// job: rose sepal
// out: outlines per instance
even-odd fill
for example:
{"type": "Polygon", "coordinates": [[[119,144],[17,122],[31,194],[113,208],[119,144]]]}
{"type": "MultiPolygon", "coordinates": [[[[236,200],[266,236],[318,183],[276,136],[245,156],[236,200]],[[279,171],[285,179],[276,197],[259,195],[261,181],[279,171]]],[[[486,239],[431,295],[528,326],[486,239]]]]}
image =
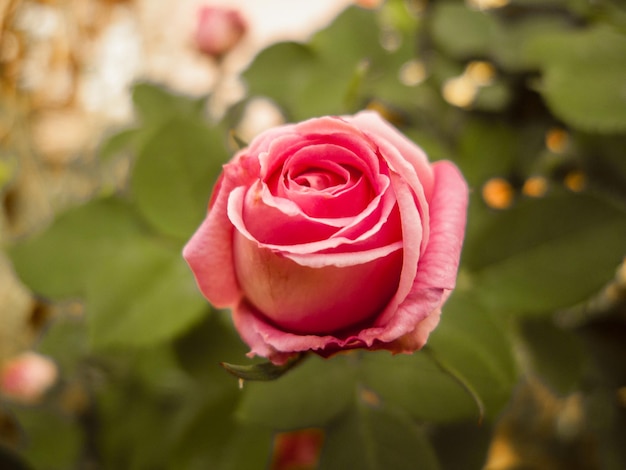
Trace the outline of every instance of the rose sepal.
{"type": "Polygon", "coordinates": [[[307,354],[301,353],[291,358],[281,365],[277,365],[269,361],[250,365],[240,365],[223,362],[219,364],[228,372],[241,380],[258,381],[271,381],[279,378],[304,360],[307,354]]]}

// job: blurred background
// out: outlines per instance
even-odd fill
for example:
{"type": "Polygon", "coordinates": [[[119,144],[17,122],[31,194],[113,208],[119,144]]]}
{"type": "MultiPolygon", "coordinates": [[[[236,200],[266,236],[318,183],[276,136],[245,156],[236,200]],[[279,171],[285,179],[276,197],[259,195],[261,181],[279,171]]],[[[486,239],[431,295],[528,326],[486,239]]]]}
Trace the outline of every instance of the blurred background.
{"type": "MultiPolygon", "coordinates": [[[[338,468],[343,458],[361,462],[363,444],[345,429],[354,417],[329,398],[341,392],[313,386],[317,398],[305,394],[311,375],[339,381],[350,359],[314,362],[283,385],[245,386],[241,395],[234,380],[216,365],[220,361],[244,362],[246,351],[232,331],[225,312],[214,314],[198,295],[178,252],[201,220],[214,178],[237,145],[273,125],[320,115],[376,109],[426,150],[431,159],[452,158],[464,172],[472,190],[468,234],[457,290],[432,346],[464,376],[488,409],[483,423],[477,424],[475,404],[425,360],[372,360],[366,390],[347,386],[357,403],[378,411],[379,402],[399,404],[412,420],[382,421],[401,434],[389,448],[405,459],[366,460],[362,468],[521,469],[626,469],[626,95],[626,5],[618,0],[316,0],[205,0],[0,0],[0,368],[0,469],[46,469],[265,468],[278,469],[338,468]],[[419,440],[403,440],[418,422],[419,440]],[[119,259],[111,260],[109,243],[119,250],[119,259]],[[231,12],[215,19],[212,8],[231,12]],[[408,460],[418,446],[422,460],[408,460]]],[[[378,450],[383,435],[365,441],[378,450]]]]}

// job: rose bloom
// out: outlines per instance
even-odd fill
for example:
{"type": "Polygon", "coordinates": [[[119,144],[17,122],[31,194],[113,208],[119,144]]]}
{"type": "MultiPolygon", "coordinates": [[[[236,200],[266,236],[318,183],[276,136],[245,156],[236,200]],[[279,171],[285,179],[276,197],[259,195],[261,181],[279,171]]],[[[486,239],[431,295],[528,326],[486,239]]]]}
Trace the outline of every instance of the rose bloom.
{"type": "Polygon", "coordinates": [[[204,6],[198,11],[197,24],[195,39],[197,46],[203,53],[216,58],[220,57],[228,52],[239,43],[247,28],[246,24],[239,12],[233,9],[221,7],[212,7],[204,6]]]}
{"type": "Polygon", "coordinates": [[[226,164],[212,194],[207,217],[182,251],[204,296],[217,308],[232,308],[234,326],[251,349],[249,356],[260,355],[279,365],[301,351],[313,351],[323,356],[353,348],[386,349],[394,353],[410,353],[421,348],[439,321],[441,308],[455,284],[466,221],[468,188],[459,170],[448,160],[431,164],[423,151],[375,113],[368,111],[351,116],[318,118],[274,128],[259,135],[226,164]]]}

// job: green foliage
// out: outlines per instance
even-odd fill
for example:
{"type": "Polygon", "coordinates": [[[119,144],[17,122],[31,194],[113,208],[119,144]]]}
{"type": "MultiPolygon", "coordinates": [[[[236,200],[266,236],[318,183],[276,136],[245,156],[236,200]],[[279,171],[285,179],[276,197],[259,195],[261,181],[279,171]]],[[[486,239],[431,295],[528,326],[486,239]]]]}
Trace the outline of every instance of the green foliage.
{"type": "MultiPolygon", "coordinates": [[[[482,469],[492,433],[521,375],[537,377],[559,396],[582,396],[587,416],[585,424],[597,446],[599,468],[623,468],[626,420],[616,392],[624,383],[624,303],[603,292],[626,253],[626,104],[625,100],[626,10],[611,2],[515,0],[502,9],[478,12],[461,1],[437,1],[415,16],[401,0],[390,0],[378,11],[349,7],[329,26],[304,43],[278,42],[260,53],[243,74],[249,93],[220,123],[211,123],[204,114],[206,98],[194,99],[142,82],[132,92],[138,121],[110,136],[99,148],[103,167],[127,158],[131,169],[126,190],[98,196],[62,213],[31,237],[17,241],[8,250],[16,273],[33,292],[57,304],[62,312],[48,325],[37,347],[58,362],[62,379],[45,404],[38,407],[10,406],[26,437],[20,455],[35,469],[77,468],[94,462],[99,469],[265,469],[271,460],[275,433],[317,427],[325,434],[318,468],[409,469],[482,469]],[[225,312],[210,311],[181,256],[182,246],[204,217],[211,189],[229,153],[225,142],[247,100],[256,96],[270,97],[292,122],[325,114],[352,113],[367,106],[377,109],[428,152],[430,159],[452,159],[461,169],[471,188],[469,219],[459,279],[425,351],[409,355],[356,351],[324,359],[309,355],[292,367],[278,369],[256,362],[233,371],[248,378],[280,377],[272,382],[237,381],[219,363],[242,364],[246,350],[225,312]],[[475,99],[462,109],[447,101],[442,91],[447,79],[466,75],[469,62],[489,61],[496,74],[478,87],[475,99]],[[491,207],[480,197],[484,183],[497,176],[511,183],[512,205],[504,210],[491,207]],[[424,68],[424,76],[411,84],[400,80],[401,68],[411,60],[424,68]],[[546,184],[547,194],[528,195],[522,188],[529,177],[540,177],[546,184]],[[546,146],[546,137],[555,127],[566,133],[567,145],[546,146]],[[85,395],[79,405],[67,406],[67,390],[75,386],[85,395]],[[567,175],[579,171],[586,185],[567,189],[567,175]],[[70,314],[67,300],[80,302],[85,315],[70,314]]],[[[0,188],[11,183],[13,166],[0,169],[0,188]]]]}
{"type": "Polygon", "coordinates": [[[390,468],[401,470],[414,469],[417,462],[424,470],[436,470],[440,468],[432,448],[423,430],[403,413],[384,406],[372,406],[365,403],[358,403],[328,427],[319,468],[323,470],[337,470],[352,467],[370,470],[390,468]]]}
{"type": "Polygon", "coordinates": [[[539,375],[553,390],[562,395],[566,395],[573,392],[580,386],[580,382],[583,376],[585,361],[583,345],[580,339],[573,332],[557,327],[551,320],[532,318],[521,323],[518,334],[521,345],[522,354],[529,367],[539,375]]]}
{"type": "Polygon", "coordinates": [[[409,88],[402,85],[398,79],[398,73],[402,64],[411,58],[412,35],[397,29],[388,34],[398,34],[399,47],[392,53],[386,52],[379,40],[379,27],[376,17],[369,12],[358,8],[350,8],[340,15],[329,28],[317,34],[307,44],[291,43],[279,43],[262,52],[244,74],[251,95],[259,95],[271,98],[287,111],[290,119],[296,121],[327,114],[343,114],[357,111],[371,98],[381,99],[400,104],[406,99],[409,88]],[[281,71],[278,80],[276,70],[281,71]]]}
{"type": "Polygon", "coordinates": [[[133,214],[133,210],[126,202],[116,199],[101,199],[69,210],[58,217],[46,231],[37,234],[12,248],[10,254],[15,268],[23,280],[36,292],[46,297],[57,300],[77,296],[84,294],[91,272],[113,255],[119,242],[138,235],[142,230],[141,224],[133,214]]]}
{"type": "Polygon", "coordinates": [[[209,190],[213,183],[216,175],[227,158],[222,135],[217,129],[211,129],[199,122],[188,118],[167,120],[146,142],[138,154],[131,180],[131,191],[138,210],[155,229],[162,233],[185,241],[199,224],[206,212],[209,190]]]}
{"type": "Polygon", "coordinates": [[[130,240],[123,245],[119,245],[115,255],[105,264],[101,265],[87,289],[86,300],[89,316],[90,336],[93,346],[97,348],[117,345],[148,346],[172,338],[199,320],[206,311],[205,302],[197,292],[190,272],[182,259],[178,250],[173,250],[147,238],[130,240]],[[101,289],[104,284],[108,289],[101,289]]]}
{"type": "Polygon", "coordinates": [[[79,427],[73,417],[65,415],[58,410],[47,408],[22,408],[14,410],[26,437],[25,447],[26,451],[26,460],[34,469],[53,470],[64,470],[71,467],[79,458],[84,438],[79,427]]]}
{"type": "Polygon", "coordinates": [[[544,73],[539,89],[556,116],[573,126],[587,131],[613,133],[626,131],[626,98],[623,91],[623,84],[626,73],[626,64],[623,59],[626,54],[626,35],[616,29],[604,25],[558,34],[550,32],[532,39],[527,46],[527,55],[542,68],[544,73]]]}
{"type": "Polygon", "coordinates": [[[615,269],[624,252],[624,241],[626,237],[626,215],[620,210],[595,197],[583,195],[556,194],[542,199],[520,201],[519,205],[505,212],[491,214],[482,225],[466,242],[465,262],[471,277],[471,281],[485,302],[494,309],[516,313],[543,313],[578,303],[596,292],[613,277],[615,269]]]}
{"type": "Polygon", "coordinates": [[[115,345],[149,345],[174,337],[202,317],[206,310],[205,303],[194,287],[192,277],[180,255],[180,245],[169,243],[147,232],[130,205],[117,197],[93,201],[65,213],[54,222],[48,230],[17,246],[10,252],[15,268],[20,275],[37,293],[53,299],[84,297],[88,314],[87,318],[92,345],[97,348],[115,345]]]}
{"type": "Polygon", "coordinates": [[[242,420],[258,423],[262,423],[281,430],[321,426],[345,409],[353,400],[356,381],[356,370],[349,366],[349,358],[339,357],[327,362],[316,357],[312,357],[277,381],[273,382],[245,383],[246,393],[237,411],[242,420]],[[292,393],[297,389],[299,393],[292,393]]]}

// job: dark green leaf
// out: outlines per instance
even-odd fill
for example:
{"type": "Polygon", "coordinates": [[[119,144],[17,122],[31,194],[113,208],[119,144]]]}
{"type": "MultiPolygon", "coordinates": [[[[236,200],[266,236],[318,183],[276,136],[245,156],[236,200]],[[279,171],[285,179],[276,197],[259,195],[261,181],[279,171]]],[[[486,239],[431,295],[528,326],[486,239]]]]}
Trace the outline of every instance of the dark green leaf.
{"type": "Polygon", "coordinates": [[[327,422],[347,407],[353,401],[355,388],[355,369],[348,364],[349,358],[339,357],[327,360],[312,357],[279,380],[271,382],[251,382],[244,385],[244,397],[236,414],[246,421],[261,424],[282,430],[319,426],[327,422]]]}
{"type": "Polygon", "coordinates": [[[479,187],[488,179],[495,176],[506,177],[511,173],[515,165],[519,150],[522,144],[519,129],[517,133],[512,127],[500,122],[492,122],[485,120],[475,119],[468,122],[463,129],[458,141],[457,159],[456,160],[469,184],[474,187],[479,187]]]}
{"type": "Polygon", "coordinates": [[[440,468],[433,450],[422,429],[405,414],[388,406],[370,407],[364,403],[350,408],[348,412],[338,417],[327,429],[319,466],[319,470],[342,470],[348,468],[356,468],[364,470],[383,470],[392,469],[396,470],[411,469],[435,470],[440,468]]]}
{"type": "Polygon", "coordinates": [[[516,313],[544,313],[583,301],[598,290],[611,279],[626,250],[626,214],[597,198],[583,194],[561,193],[555,191],[552,196],[536,200],[523,200],[515,207],[507,211],[490,214],[487,221],[481,224],[466,241],[464,255],[466,266],[470,270],[472,286],[490,307],[516,313]]]}
{"type": "Polygon", "coordinates": [[[623,58],[626,54],[626,34],[605,26],[596,26],[588,29],[559,34],[553,33],[539,36],[528,44],[527,53],[530,58],[540,64],[544,71],[543,81],[539,89],[556,115],[571,126],[587,131],[609,133],[626,131],[626,97],[623,91],[623,81],[626,74],[626,64],[623,58]]]}
{"type": "Polygon", "coordinates": [[[485,468],[486,456],[493,438],[492,434],[493,428],[486,423],[479,425],[474,421],[467,422],[456,422],[444,425],[439,425],[429,430],[431,441],[435,449],[442,469],[451,470],[467,469],[472,470],[485,468]]]}
{"type": "Polygon", "coordinates": [[[225,373],[223,369],[219,364],[220,360],[238,361],[245,357],[247,349],[232,326],[228,312],[213,312],[174,341],[174,349],[180,366],[189,374],[199,381],[212,383],[221,382],[231,388],[235,385],[231,376],[225,373]]]}
{"type": "Polygon", "coordinates": [[[585,354],[582,343],[572,331],[558,328],[548,319],[527,319],[519,325],[519,338],[521,342],[521,349],[523,360],[528,367],[530,372],[536,375],[556,392],[562,395],[572,393],[579,388],[585,364],[585,354]]]}
{"type": "MultiPolygon", "coordinates": [[[[444,307],[440,325],[431,336],[428,344],[437,355],[470,385],[485,406],[486,416],[491,419],[500,411],[517,379],[516,367],[504,328],[480,303],[465,293],[456,292],[444,307]]],[[[474,419],[478,424],[480,417],[480,412],[474,399],[458,381],[442,369],[424,352],[417,352],[412,355],[369,354],[364,356],[364,377],[366,386],[381,396],[382,400],[402,407],[417,419],[438,422],[449,422],[462,419],[474,419]]]]}
{"type": "Polygon", "coordinates": [[[395,357],[383,353],[365,356],[364,372],[366,385],[380,395],[383,401],[392,403],[405,409],[415,418],[426,421],[445,422],[472,416],[478,420],[478,415],[475,404],[469,395],[451,377],[444,373],[424,354],[417,353],[410,356],[400,355],[395,357]]]}

